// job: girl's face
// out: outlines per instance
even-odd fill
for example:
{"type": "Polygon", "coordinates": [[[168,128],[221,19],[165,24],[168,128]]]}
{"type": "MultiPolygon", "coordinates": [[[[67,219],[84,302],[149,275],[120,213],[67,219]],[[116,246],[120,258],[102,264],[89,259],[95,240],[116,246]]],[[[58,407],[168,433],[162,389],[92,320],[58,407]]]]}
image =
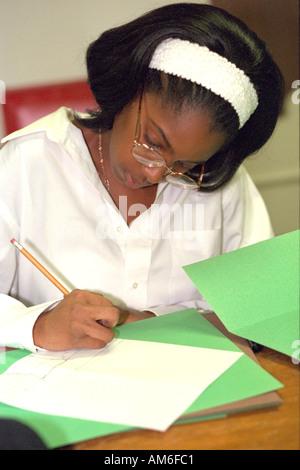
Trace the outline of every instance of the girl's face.
{"type": "MultiPolygon", "coordinates": [[[[176,161],[182,162],[182,167],[191,168],[192,164],[204,163],[221,148],[225,141],[225,137],[222,133],[212,130],[210,117],[206,114],[202,114],[186,107],[179,113],[162,106],[161,100],[157,95],[144,93],[141,104],[140,125],[138,142],[146,144],[156,150],[166,161],[168,166],[172,167],[176,161]]],[[[131,149],[133,145],[138,114],[139,100],[136,100],[125,108],[115,119],[110,136],[109,150],[111,170],[118,181],[133,189],[145,187],[159,183],[164,176],[165,168],[150,168],[140,163],[132,156],[131,149]]]]}

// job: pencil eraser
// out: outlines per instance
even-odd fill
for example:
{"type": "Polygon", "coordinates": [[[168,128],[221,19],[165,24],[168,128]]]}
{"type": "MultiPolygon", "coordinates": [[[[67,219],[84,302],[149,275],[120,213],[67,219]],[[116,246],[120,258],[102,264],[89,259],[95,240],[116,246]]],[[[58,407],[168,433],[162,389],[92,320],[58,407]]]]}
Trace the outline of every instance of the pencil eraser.
{"type": "Polygon", "coordinates": [[[14,244],[15,243],[15,239],[13,239],[15,238],[11,239],[11,243],[14,244]]]}

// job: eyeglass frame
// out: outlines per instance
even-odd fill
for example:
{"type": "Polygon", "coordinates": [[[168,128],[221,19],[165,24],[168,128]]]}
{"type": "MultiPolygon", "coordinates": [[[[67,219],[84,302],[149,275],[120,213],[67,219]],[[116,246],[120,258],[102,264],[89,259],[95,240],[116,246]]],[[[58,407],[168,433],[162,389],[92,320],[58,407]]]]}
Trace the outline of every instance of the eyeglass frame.
{"type": "MultiPolygon", "coordinates": [[[[202,163],[200,175],[196,181],[184,173],[174,171],[168,166],[164,157],[152,147],[144,143],[138,142],[138,137],[140,125],[141,106],[143,94],[143,92],[141,92],[139,100],[138,114],[137,119],[134,138],[134,143],[131,149],[132,155],[139,163],[149,166],[141,162],[134,156],[133,149],[136,147],[143,147],[151,151],[158,156],[161,161],[162,165],[155,166],[158,168],[165,168],[169,171],[168,175],[174,175],[183,176],[194,183],[197,187],[189,188],[180,188],[183,189],[193,189],[200,192],[201,185],[203,178],[205,165],[202,163]]],[[[197,166],[197,163],[194,164],[197,166]]],[[[158,161],[155,162],[159,163],[158,161]]]]}

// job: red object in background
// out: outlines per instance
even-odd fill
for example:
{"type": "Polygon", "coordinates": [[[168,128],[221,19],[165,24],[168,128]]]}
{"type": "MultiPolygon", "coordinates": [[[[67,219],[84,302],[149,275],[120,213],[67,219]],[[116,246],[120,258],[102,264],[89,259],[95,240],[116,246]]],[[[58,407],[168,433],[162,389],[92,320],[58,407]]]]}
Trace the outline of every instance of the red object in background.
{"type": "Polygon", "coordinates": [[[84,112],[88,109],[93,109],[98,107],[87,83],[83,81],[77,81],[66,83],[38,86],[19,89],[6,90],[6,104],[3,105],[3,110],[5,129],[5,134],[7,135],[17,130],[58,109],[59,107],[64,106],[71,108],[77,111],[84,112]]]}

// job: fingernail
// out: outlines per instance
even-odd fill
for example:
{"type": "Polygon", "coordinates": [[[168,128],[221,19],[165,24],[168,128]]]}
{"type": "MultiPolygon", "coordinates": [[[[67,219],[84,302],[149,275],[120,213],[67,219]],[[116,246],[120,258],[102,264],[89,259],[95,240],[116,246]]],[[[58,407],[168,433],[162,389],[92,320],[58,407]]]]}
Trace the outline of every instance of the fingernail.
{"type": "Polygon", "coordinates": [[[97,320],[97,324],[98,323],[102,326],[108,328],[109,328],[109,323],[105,320],[97,320]]]}

